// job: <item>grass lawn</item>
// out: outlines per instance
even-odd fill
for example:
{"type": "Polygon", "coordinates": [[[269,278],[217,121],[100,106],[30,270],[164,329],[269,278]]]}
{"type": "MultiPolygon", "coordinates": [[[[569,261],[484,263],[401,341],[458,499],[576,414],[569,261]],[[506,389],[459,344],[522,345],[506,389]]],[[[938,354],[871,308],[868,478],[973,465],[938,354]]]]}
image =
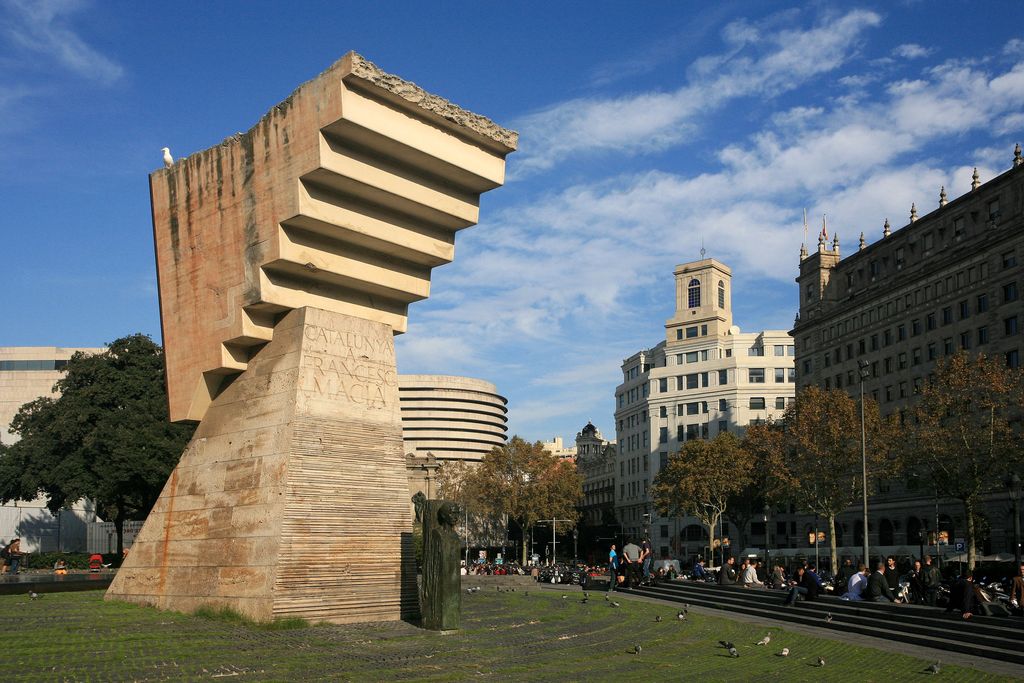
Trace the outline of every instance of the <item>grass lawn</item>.
{"type": "MultiPolygon", "coordinates": [[[[559,592],[521,589],[514,592],[485,591],[463,596],[463,631],[444,637],[401,622],[350,626],[282,624],[276,629],[219,616],[188,616],[102,600],[102,592],[53,593],[31,602],[27,596],[0,596],[0,621],[5,627],[0,640],[0,661],[5,681],[50,681],[265,680],[276,681],[340,680],[426,680],[609,681],[626,676],[639,681],[698,680],[727,681],[918,681],[929,662],[898,654],[847,645],[837,641],[811,638],[773,628],[770,646],[754,646],[769,628],[691,612],[686,622],[677,622],[674,607],[621,599],[621,608],[613,608],[598,592],[584,605],[578,592],[563,600],[559,592]],[[735,643],[741,656],[732,659],[717,643],[721,638],[735,643]],[[790,657],[775,656],[785,646],[791,650],[790,657]],[[827,661],[823,669],[815,666],[819,655],[827,661]],[[635,643],[643,647],[640,655],[632,654],[635,643]]],[[[1008,679],[943,663],[942,680],[983,681],[1008,679]]]]}

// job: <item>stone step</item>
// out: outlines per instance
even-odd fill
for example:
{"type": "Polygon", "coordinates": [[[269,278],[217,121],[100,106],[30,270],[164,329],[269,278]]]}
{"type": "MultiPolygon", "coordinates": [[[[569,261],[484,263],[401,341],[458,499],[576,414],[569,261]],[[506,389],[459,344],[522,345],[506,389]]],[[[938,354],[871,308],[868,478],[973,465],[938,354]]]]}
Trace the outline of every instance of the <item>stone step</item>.
{"type": "Polygon", "coordinates": [[[885,638],[893,641],[957,652],[1015,663],[1024,664],[1024,640],[1009,627],[998,636],[980,632],[972,633],[968,630],[973,624],[947,619],[936,618],[934,624],[926,626],[902,621],[898,615],[878,614],[863,617],[851,612],[841,601],[834,599],[810,608],[807,602],[792,608],[782,608],[781,603],[781,591],[752,598],[740,589],[721,588],[710,586],[698,588],[681,584],[662,584],[656,587],[646,587],[628,590],[632,593],[676,604],[688,603],[692,605],[838,631],[885,638]],[[825,622],[823,614],[830,610],[835,618],[831,623],[825,622]],[[780,598],[778,602],[765,602],[764,597],[780,598]]]}

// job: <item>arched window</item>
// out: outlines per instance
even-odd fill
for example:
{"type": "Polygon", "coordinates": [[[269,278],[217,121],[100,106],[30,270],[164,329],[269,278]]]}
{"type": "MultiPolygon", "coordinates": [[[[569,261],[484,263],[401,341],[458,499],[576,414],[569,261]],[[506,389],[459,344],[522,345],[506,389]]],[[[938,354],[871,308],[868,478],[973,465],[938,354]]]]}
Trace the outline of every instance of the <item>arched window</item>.
{"type": "Polygon", "coordinates": [[[698,308],[701,304],[700,280],[694,278],[689,282],[688,289],[688,304],[689,308],[698,308]]]}
{"type": "Polygon", "coordinates": [[[879,528],[879,545],[884,546],[890,546],[894,545],[894,530],[892,522],[889,520],[884,518],[880,521],[879,528]]]}
{"type": "Polygon", "coordinates": [[[718,284],[718,304],[719,308],[725,308],[726,305],[725,300],[725,286],[724,281],[720,280],[718,284]]]}

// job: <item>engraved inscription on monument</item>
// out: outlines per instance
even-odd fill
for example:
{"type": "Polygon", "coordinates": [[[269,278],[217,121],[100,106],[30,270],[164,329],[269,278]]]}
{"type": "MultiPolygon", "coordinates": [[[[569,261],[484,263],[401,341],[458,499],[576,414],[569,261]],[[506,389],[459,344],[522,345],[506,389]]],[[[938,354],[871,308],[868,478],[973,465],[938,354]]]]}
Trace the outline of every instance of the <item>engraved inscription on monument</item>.
{"type": "Polygon", "coordinates": [[[303,331],[306,340],[314,345],[303,357],[302,385],[304,389],[329,399],[344,401],[362,406],[368,409],[382,409],[388,406],[389,397],[394,395],[397,379],[394,361],[394,346],[393,337],[375,337],[355,331],[340,331],[307,323],[303,331]]]}

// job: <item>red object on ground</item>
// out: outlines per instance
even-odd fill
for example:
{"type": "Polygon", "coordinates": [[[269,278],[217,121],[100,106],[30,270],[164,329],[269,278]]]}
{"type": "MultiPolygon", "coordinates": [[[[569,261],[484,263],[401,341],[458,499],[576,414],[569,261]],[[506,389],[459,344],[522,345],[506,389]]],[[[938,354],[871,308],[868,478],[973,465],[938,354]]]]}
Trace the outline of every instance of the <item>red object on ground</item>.
{"type": "Polygon", "coordinates": [[[99,572],[102,567],[102,555],[98,554],[92,554],[89,559],[89,568],[91,572],[99,572]]]}

